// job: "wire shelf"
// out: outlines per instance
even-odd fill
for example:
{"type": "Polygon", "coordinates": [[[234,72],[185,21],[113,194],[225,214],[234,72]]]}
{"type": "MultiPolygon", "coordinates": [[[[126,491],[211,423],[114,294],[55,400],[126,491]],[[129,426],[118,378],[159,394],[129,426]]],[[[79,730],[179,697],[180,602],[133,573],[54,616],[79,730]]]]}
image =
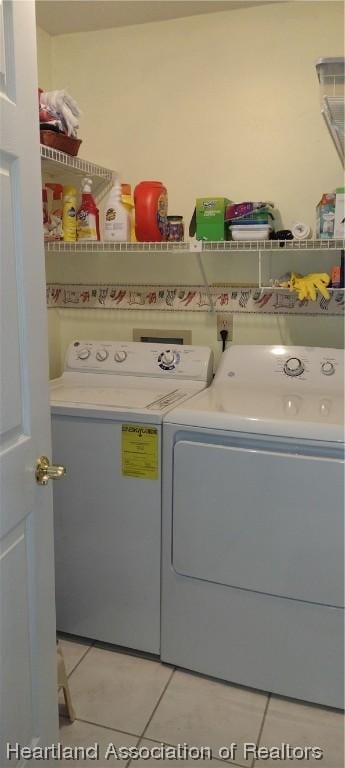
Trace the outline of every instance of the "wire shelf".
{"type": "Polygon", "coordinates": [[[323,104],[322,113],[329,131],[331,135],[337,151],[343,165],[344,165],[345,141],[344,137],[345,131],[345,101],[344,97],[336,96],[323,96],[323,104]]]}
{"type": "MultiPolygon", "coordinates": [[[[280,251],[284,250],[293,251],[332,251],[345,249],[345,240],[340,238],[329,240],[289,240],[279,241],[275,240],[261,241],[230,241],[200,242],[200,253],[218,253],[242,251],[253,251],[257,253],[263,251],[280,251]]],[[[83,253],[98,252],[119,253],[123,252],[132,253],[170,253],[177,252],[194,254],[198,252],[187,242],[144,242],[138,243],[122,242],[80,242],[71,243],[57,241],[44,244],[47,252],[83,253]]]]}
{"type": "Polygon", "coordinates": [[[105,195],[112,185],[114,175],[113,171],[78,157],[74,157],[55,149],[41,144],[40,149],[42,168],[42,173],[45,179],[53,179],[65,184],[76,184],[85,176],[90,177],[93,182],[93,192],[96,198],[100,199],[105,195]]]}
{"type": "MultiPolygon", "coordinates": [[[[256,287],[263,293],[281,293],[285,294],[289,291],[286,288],[278,286],[263,285],[256,287]]],[[[334,294],[345,295],[345,288],[334,288],[327,286],[327,289],[330,294],[334,294]]],[[[297,295],[297,291],[293,290],[288,292],[292,293],[297,295]]]]}
{"type": "Polygon", "coordinates": [[[334,57],[332,58],[321,58],[316,63],[316,69],[320,85],[321,105],[321,111],[328,129],[333,141],[342,164],[344,167],[344,130],[345,96],[344,88],[345,80],[345,59],[341,57],[334,57]]]}
{"type": "Polygon", "coordinates": [[[71,252],[75,253],[96,252],[109,252],[113,253],[124,252],[128,252],[133,253],[137,252],[144,253],[159,252],[159,253],[180,251],[184,252],[188,252],[190,244],[182,242],[175,243],[167,242],[148,242],[142,243],[120,242],[84,242],[78,241],[74,243],[57,242],[45,243],[46,250],[49,252],[71,252]]]}
{"type": "Polygon", "coordinates": [[[283,240],[235,241],[213,242],[203,243],[203,252],[226,251],[253,251],[257,252],[266,251],[276,251],[287,250],[291,251],[342,250],[345,248],[345,239],[338,238],[331,240],[283,240]]]}

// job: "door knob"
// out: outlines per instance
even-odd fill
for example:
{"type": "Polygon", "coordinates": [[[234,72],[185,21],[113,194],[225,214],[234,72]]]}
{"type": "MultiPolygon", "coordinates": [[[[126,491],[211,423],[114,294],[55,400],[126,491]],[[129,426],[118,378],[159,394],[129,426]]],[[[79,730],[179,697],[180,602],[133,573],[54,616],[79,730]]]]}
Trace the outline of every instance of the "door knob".
{"type": "Polygon", "coordinates": [[[41,456],[36,463],[36,469],[35,473],[36,481],[39,485],[46,486],[49,480],[53,479],[57,479],[63,477],[66,473],[66,468],[63,466],[55,465],[51,465],[49,459],[45,456],[41,456]]]}

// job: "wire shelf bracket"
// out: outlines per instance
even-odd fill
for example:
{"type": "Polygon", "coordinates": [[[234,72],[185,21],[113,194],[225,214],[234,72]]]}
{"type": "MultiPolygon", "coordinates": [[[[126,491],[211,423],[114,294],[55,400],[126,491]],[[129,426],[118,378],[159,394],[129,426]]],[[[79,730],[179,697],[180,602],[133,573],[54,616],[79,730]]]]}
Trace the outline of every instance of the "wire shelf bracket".
{"type": "Polygon", "coordinates": [[[197,241],[197,240],[190,243],[190,251],[195,253],[198,265],[202,278],[205,289],[209,303],[209,311],[214,314],[215,310],[213,298],[207,278],[205,269],[202,260],[202,241],[197,241]]]}
{"type": "Polygon", "coordinates": [[[345,139],[345,131],[344,127],[345,121],[345,102],[344,98],[339,97],[323,96],[323,103],[322,114],[342,164],[344,168],[345,139]]]}

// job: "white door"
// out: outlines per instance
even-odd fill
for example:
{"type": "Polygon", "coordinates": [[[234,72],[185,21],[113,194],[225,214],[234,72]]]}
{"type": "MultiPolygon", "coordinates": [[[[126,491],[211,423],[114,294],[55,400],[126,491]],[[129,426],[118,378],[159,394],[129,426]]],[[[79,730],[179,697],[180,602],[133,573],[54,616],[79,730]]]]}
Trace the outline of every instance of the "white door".
{"type": "MultiPolygon", "coordinates": [[[[37,102],[36,39],[34,4],[32,0],[0,0],[0,207],[1,211],[0,298],[0,363],[1,367],[0,416],[0,766],[7,766],[6,741],[23,745],[52,743],[57,736],[56,669],[52,489],[38,485],[35,480],[35,461],[41,454],[51,457],[50,426],[48,397],[47,322],[46,317],[41,212],[41,191],[37,102]]],[[[25,761],[16,760],[12,754],[10,766],[25,765],[25,761]]]]}

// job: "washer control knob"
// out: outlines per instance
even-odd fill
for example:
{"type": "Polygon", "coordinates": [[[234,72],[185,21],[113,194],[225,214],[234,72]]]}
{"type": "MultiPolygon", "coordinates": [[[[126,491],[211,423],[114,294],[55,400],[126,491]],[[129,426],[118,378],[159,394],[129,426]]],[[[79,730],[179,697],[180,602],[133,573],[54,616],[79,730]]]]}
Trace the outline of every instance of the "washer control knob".
{"type": "Polygon", "coordinates": [[[304,371],[304,366],[300,358],[292,357],[285,361],[284,368],[284,372],[289,376],[295,377],[301,375],[304,371]]]}
{"type": "Polygon", "coordinates": [[[108,352],[106,349],[102,348],[96,352],[96,359],[101,362],[105,361],[108,357],[108,352]]]}
{"type": "Polygon", "coordinates": [[[116,362],[121,363],[125,361],[127,357],[127,352],[123,350],[119,350],[115,352],[114,359],[116,362]]]}
{"type": "Polygon", "coordinates": [[[325,361],[321,366],[321,370],[323,374],[329,376],[334,374],[335,373],[335,369],[334,364],[330,361],[325,361]]]}
{"type": "Polygon", "coordinates": [[[86,360],[89,358],[91,353],[89,349],[85,347],[82,347],[78,352],[78,358],[82,360],[86,360]]]}
{"type": "Polygon", "coordinates": [[[175,362],[175,353],[171,350],[167,350],[161,354],[161,361],[163,365],[170,366],[174,364],[175,362]]]}

